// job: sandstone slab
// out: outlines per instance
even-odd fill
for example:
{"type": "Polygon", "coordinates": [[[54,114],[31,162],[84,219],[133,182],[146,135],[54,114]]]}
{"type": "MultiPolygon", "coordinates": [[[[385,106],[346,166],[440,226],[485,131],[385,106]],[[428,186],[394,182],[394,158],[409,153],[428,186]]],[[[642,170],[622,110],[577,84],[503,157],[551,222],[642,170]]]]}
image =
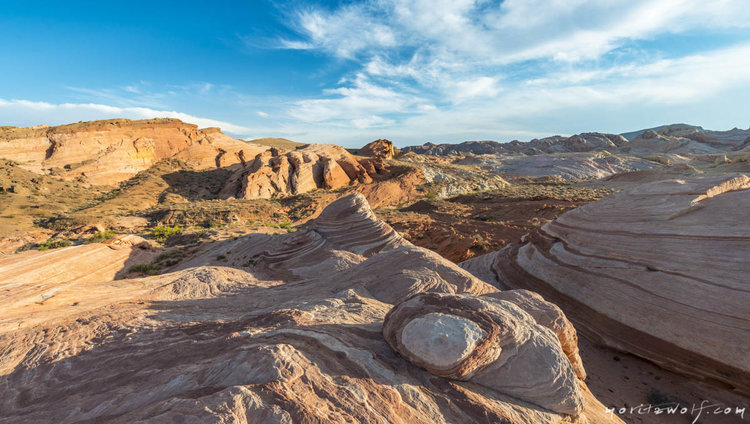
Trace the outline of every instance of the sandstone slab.
{"type": "Polygon", "coordinates": [[[750,279],[750,227],[746,216],[750,206],[750,178],[743,175],[737,177],[719,177],[661,181],[638,186],[568,212],[527,236],[523,242],[511,245],[499,252],[464,262],[462,266],[502,288],[525,288],[539,293],[562,308],[581,332],[608,346],[638,355],[669,369],[733,389],[746,395],[750,393],[750,315],[750,279]]]}

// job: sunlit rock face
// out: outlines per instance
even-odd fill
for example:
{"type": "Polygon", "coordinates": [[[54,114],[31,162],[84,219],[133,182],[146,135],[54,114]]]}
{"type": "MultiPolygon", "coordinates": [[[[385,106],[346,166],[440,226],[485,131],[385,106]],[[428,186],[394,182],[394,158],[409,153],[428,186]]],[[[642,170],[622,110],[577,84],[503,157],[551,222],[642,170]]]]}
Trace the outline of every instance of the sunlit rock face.
{"type": "Polygon", "coordinates": [[[178,159],[198,169],[231,166],[252,158],[267,147],[232,138],[224,134],[217,128],[198,129],[196,125],[184,123],[175,119],[158,119],[135,121],[125,119],[103,120],[52,127],[43,126],[27,128],[3,127],[0,131],[0,157],[18,162],[22,167],[38,173],[52,172],[66,179],[73,179],[99,185],[113,185],[121,182],[148,168],[163,159],[178,159]]]}
{"type": "Polygon", "coordinates": [[[305,193],[319,188],[334,189],[373,181],[371,175],[378,172],[370,163],[367,168],[356,158],[343,148],[335,145],[308,145],[292,151],[284,151],[273,148],[256,156],[248,162],[232,176],[220,193],[220,197],[229,198],[255,199],[277,197],[305,193]]]}
{"type": "Polygon", "coordinates": [[[643,357],[671,370],[724,385],[744,394],[750,394],[750,319],[747,306],[750,302],[750,260],[750,221],[746,218],[750,205],[750,177],[734,176],[659,181],[638,186],[568,212],[532,233],[521,243],[513,244],[498,252],[464,262],[461,266],[502,288],[525,288],[539,293],[562,308],[579,330],[605,344],[643,357]]]}

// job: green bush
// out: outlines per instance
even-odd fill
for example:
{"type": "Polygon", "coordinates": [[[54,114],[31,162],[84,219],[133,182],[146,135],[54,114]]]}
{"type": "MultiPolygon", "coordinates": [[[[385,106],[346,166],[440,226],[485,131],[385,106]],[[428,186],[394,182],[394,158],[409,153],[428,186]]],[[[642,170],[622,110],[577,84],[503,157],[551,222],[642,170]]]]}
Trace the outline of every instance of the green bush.
{"type": "Polygon", "coordinates": [[[86,243],[98,243],[106,241],[116,236],[114,232],[106,230],[108,231],[101,231],[96,233],[91,237],[84,242],[86,243]]]}
{"type": "Polygon", "coordinates": [[[148,275],[157,275],[160,273],[160,269],[157,265],[153,264],[140,264],[129,267],[129,272],[134,273],[138,273],[148,275]]]}
{"type": "Polygon", "coordinates": [[[26,243],[21,247],[16,250],[16,253],[19,253],[25,251],[31,250],[35,248],[36,246],[36,244],[32,243],[26,243]]]}
{"type": "Polygon", "coordinates": [[[160,225],[155,227],[150,230],[151,234],[157,241],[164,242],[169,238],[173,236],[181,234],[184,230],[184,227],[177,225],[172,227],[168,226],[160,225]]]}
{"type": "Polygon", "coordinates": [[[156,261],[156,264],[167,267],[175,265],[185,258],[186,254],[183,250],[179,249],[174,250],[170,251],[160,254],[156,261]]]}
{"type": "Polygon", "coordinates": [[[42,243],[37,246],[37,250],[43,251],[53,249],[67,247],[73,245],[72,241],[66,240],[48,240],[42,243]]]}

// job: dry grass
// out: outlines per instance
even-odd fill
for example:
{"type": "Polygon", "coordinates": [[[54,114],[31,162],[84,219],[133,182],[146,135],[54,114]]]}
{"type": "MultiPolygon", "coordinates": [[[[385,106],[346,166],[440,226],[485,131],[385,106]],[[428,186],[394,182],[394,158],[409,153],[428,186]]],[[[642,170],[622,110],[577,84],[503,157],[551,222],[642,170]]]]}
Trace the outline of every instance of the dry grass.
{"type": "Polygon", "coordinates": [[[294,150],[298,147],[306,145],[305,143],[301,143],[282,138],[273,138],[270,137],[266,138],[261,138],[252,140],[248,140],[248,142],[262,145],[266,146],[273,147],[290,150],[294,150]]]}

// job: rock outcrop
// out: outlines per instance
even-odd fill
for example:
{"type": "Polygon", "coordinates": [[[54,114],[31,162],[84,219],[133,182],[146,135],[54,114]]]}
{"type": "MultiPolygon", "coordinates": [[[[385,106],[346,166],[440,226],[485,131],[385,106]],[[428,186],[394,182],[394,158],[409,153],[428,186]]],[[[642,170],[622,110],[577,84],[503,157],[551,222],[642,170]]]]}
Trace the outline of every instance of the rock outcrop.
{"type": "Polygon", "coordinates": [[[379,171],[369,162],[365,166],[342,147],[334,145],[307,145],[292,151],[285,151],[274,148],[259,154],[232,175],[219,195],[222,198],[259,199],[299,194],[318,189],[336,189],[373,181],[372,175],[379,171]]]}
{"type": "Polygon", "coordinates": [[[385,318],[383,334],[393,349],[415,364],[438,376],[472,382],[563,414],[578,415],[583,411],[583,396],[571,364],[565,356],[555,335],[511,302],[494,298],[423,292],[395,306],[385,318]]]}
{"type": "Polygon", "coordinates": [[[105,120],[51,127],[44,126],[27,128],[6,127],[0,128],[0,157],[18,162],[22,167],[38,173],[52,173],[67,179],[76,179],[99,185],[113,185],[125,180],[163,159],[172,158],[188,162],[197,169],[227,166],[249,160],[268,147],[232,138],[223,134],[218,128],[198,129],[197,125],[187,124],[175,119],[159,119],[135,121],[125,119],[105,120]]]}
{"type": "Polygon", "coordinates": [[[463,267],[504,289],[525,288],[539,293],[562,308],[580,331],[608,346],[640,356],[671,370],[728,387],[745,395],[750,394],[750,318],[747,306],[750,302],[750,288],[747,277],[750,273],[750,225],[746,217],[750,202],[750,178],[743,175],[735,178],[719,177],[661,181],[642,185],[568,212],[527,236],[524,242],[510,245],[501,251],[461,263],[463,267]]]}
{"type": "MultiPolygon", "coordinates": [[[[0,276],[0,289],[5,295],[0,321],[0,417],[13,423],[62,422],[322,422],[437,423],[454,422],[559,423],[621,423],[606,410],[576,377],[557,338],[519,305],[485,296],[498,290],[432,252],[411,245],[373,215],[362,195],[354,194],[330,204],[318,219],[296,232],[277,236],[251,234],[202,247],[167,274],[127,280],[75,279],[46,287],[55,294],[40,303],[38,297],[21,295],[0,276]],[[391,348],[383,333],[415,319],[397,319],[427,292],[429,299],[444,299],[446,304],[432,302],[430,313],[457,316],[461,325],[480,327],[468,356],[485,358],[488,367],[476,371],[467,381],[438,376],[414,365],[391,348]],[[482,345],[500,346],[498,359],[487,360],[482,345]],[[534,379],[515,380],[523,369],[534,379]],[[477,314],[472,305],[482,305],[487,311],[477,314]],[[223,267],[213,259],[221,251],[223,267]],[[513,380],[527,385],[513,387],[513,380]]],[[[66,257],[67,267],[75,267],[74,247],[53,252],[66,257]]],[[[79,272],[96,272],[97,265],[81,262],[79,272]]]]}
{"type": "Polygon", "coordinates": [[[378,139],[366,145],[362,148],[357,151],[357,154],[361,156],[372,157],[387,159],[393,158],[396,154],[396,150],[393,144],[390,140],[384,139],[378,139]]]}

